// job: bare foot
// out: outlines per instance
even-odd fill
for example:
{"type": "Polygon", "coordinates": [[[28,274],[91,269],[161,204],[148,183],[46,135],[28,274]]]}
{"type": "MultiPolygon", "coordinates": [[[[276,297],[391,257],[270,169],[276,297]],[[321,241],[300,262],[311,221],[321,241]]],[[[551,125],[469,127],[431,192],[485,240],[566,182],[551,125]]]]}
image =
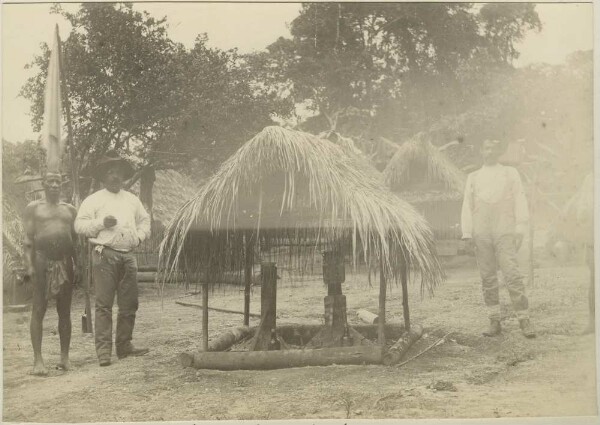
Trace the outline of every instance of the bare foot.
{"type": "Polygon", "coordinates": [[[48,371],[44,364],[42,360],[35,362],[32,370],[29,374],[36,376],[46,376],[48,375],[48,371]]]}
{"type": "Polygon", "coordinates": [[[68,357],[65,358],[63,357],[56,367],[57,369],[67,371],[71,369],[71,365],[70,361],[68,357]]]}

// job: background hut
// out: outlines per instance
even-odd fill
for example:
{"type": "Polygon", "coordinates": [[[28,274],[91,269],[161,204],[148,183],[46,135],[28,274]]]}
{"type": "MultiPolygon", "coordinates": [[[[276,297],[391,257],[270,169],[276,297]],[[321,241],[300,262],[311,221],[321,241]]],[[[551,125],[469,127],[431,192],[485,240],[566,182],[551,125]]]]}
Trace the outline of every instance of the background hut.
{"type": "MultiPolygon", "coordinates": [[[[314,258],[322,251],[337,251],[356,264],[380,265],[383,296],[385,300],[385,283],[388,278],[406,280],[410,267],[420,275],[422,289],[431,291],[442,280],[442,272],[434,251],[433,236],[426,221],[413,207],[382,187],[378,180],[334,143],[309,134],[276,127],[266,127],[228,159],[191,200],[184,204],[168,227],[161,248],[159,267],[168,275],[182,268],[192,280],[204,276],[211,285],[220,281],[219,276],[248,270],[252,263],[269,260],[304,273],[312,264],[306,258],[314,258]],[[282,252],[279,247],[289,248],[282,252]]],[[[246,285],[249,279],[246,271],[246,285]]]]}
{"type": "MultiPolygon", "coordinates": [[[[138,264],[142,269],[149,270],[155,270],[158,264],[158,258],[159,246],[164,236],[165,230],[181,206],[195,195],[200,184],[193,181],[188,177],[174,170],[158,170],[155,174],[155,179],[152,191],[152,233],[150,238],[146,240],[136,249],[135,253],[138,260],[138,264]]],[[[140,188],[140,183],[138,182],[131,187],[131,191],[139,196],[140,188]]]]}
{"type": "Polygon", "coordinates": [[[460,241],[460,218],[465,180],[465,174],[453,164],[438,147],[434,146],[424,134],[420,133],[412,139],[402,144],[389,162],[383,173],[385,183],[404,200],[412,204],[426,219],[429,223],[435,236],[438,254],[443,255],[453,255],[457,253],[460,241]]]}

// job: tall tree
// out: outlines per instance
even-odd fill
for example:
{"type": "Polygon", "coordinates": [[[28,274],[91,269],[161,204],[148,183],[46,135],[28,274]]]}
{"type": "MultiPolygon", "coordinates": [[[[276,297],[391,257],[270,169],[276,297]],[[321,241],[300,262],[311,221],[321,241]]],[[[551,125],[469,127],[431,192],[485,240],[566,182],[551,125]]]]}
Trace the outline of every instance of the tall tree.
{"type": "MultiPolygon", "coordinates": [[[[183,46],[174,43],[167,37],[165,19],[157,20],[147,14],[134,11],[131,4],[100,4],[86,3],[75,13],[69,13],[57,7],[54,11],[63,15],[72,24],[72,31],[63,43],[63,67],[67,68],[64,74],[69,94],[68,104],[71,109],[73,132],[69,148],[76,150],[76,164],[71,164],[79,173],[86,163],[90,163],[110,149],[130,152],[136,147],[148,150],[167,130],[171,121],[178,114],[182,73],[179,65],[181,56],[185,54],[183,46]]],[[[20,93],[31,101],[32,122],[36,131],[40,129],[43,113],[43,96],[49,52],[47,46],[43,46],[42,54],[36,56],[32,65],[40,71],[26,83],[20,93]]]]}
{"type": "MultiPolygon", "coordinates": [[[[85,165],[93,163],[108,150],[112,149],[130,154],[139,161],[139,165],[155,168],[184,168],[194,160],[201,160],[203,167],[213,168],[253,132],[270,123],[270,113],[282,111],[283,104],[267,89],[251,85],[252,66],[235,52],[207,48],[207,36],[199,36],[193,49],[189,50],[168,38],[166,18],[157,19],[144,12],[138,12],[128,3],[86,3],[75,13],[69,13],[57,7],[54,11],[65,17],[72,24],[72,30],[63,43],[66,74],[73,126],[73,147],[76,151],[77,162],[71,165],[79,172],[85,165]]],[[[46,45],[32,63],[40,71],[23,86],[21,94],[31,101],[32,122],[36,131],[41,127],[43,112],[43,97],[49,51],[46,45]]],[[[151,193],[152,173],[139,172],[145,187],[144,193],[151,193]]]]}
{"type": "Polygon", "coordinates": [[[270,46],[263,60],[269,63],[269,76],[273,79],[279,77],[288,82],[290,94],[296,102],[303,102],[317,114],[324,126],[365,137],[383,134],[390,138],[410,134],[426,126],[439,116],[459,111],[473,94],[472,83],[484,67],[486,72],[496,68],[508,67],[518,54],[514,46],[527,30],[540,28],[540,22],[532,4],[486,5],[479,7],[463,3],[305,3],[298,17],[291,24],[292,39],[281,38],[270,46]]]}

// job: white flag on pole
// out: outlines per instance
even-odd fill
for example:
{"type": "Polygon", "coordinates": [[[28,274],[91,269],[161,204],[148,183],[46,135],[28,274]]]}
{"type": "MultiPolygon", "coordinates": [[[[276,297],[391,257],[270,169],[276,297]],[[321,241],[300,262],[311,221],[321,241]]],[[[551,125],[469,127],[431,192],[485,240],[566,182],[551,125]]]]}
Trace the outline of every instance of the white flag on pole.
{"type": "Polygon", "coordinates": [[[59,56],[60,42],[59,38],[58,25],[56,25],[53,41],[46,82],[44,108],[44,119],[42,133],[42,140],[43,146],[46,150],[46,158],[47,172],[60,173],[61,160],[64,150],[64,143],[61,137],[61,121],[62,105],[60,81],[60,60],[59,56]]]}

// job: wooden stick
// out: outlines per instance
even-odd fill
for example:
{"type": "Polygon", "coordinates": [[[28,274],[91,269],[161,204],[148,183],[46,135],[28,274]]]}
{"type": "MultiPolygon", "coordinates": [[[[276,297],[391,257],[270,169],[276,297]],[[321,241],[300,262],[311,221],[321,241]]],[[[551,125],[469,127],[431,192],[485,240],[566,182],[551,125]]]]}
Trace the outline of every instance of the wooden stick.
{"type": "Polygon", "coordinates": [[[253,240],[250,230],[245,235],[245,265],[244,276],[245,280],[244,295],[244,326],[249,326],[250,310],[250,294],[252,282],[253,262],[253,240]]]}
{"type": "Polygon", "coordinates": [[[71,117],[69,96],[68,85],[66,84],[67,66],[67,60],[63,57],[62,46],[62,42],[59,34],[58,39],[59,50],[58,48],[59,65],[65,109],[66,121],[68,132],[68,139],[70,147],[69,152],[70,156],[73,192],[72,203],[77,208],[79,207],[81,200],[81,195],[80,191],[78,170],[76,162],[76,158],[74,141],[71,117]]]}
{"type": "Polygon", "coordinates": [[[383,253],[382,246],[380,249],[380,289],[379,294],[378,335],[378,342],[381,346],[385,345],[386,340],[385,333],[386,296],[387,286],[385,275],[383,253]]]}
{"type": "Polygon", "coordinates": [[[403,314],[406,332],[410,332],[410,316],[409,307],[408,284],[408,280],[407,278],[408,272],[406,259],[403,254],[402,258],[401,269],[401,278],[402,294],[403,314]]]}
{"type": "Polygon", "coordinates": [[[86,323],[86,332],[84,333],[89,333],[93,334],[93,329],[91,307],[90,293],[90,289],[92,286],[93,278],[92,265],[92,261],[93,249],[92,245],[88,240],[87,244],[82,241],[83,246],[87,245],[88,249],[87,250],[87,271],[86,282],[84,285],[85,305],[86,323]]]}
{"type": "Polygon", "coordinates": [[[453,332],[448,332],[448,333],[431,345],[421,352],[416,355],[397,365],[396,366],[396,367],[400,367],[419,357],[420,356],[433,348],[438,345],[453,332]]]}
{"type": "MultiPolygon", "coordinates": [[[[208,311],[209,310],[225,313],[238,314],[244,315],[244,312],[233,310],[218,308],[212,307],[208,307],[208,311]]],[[[200,309],[204,309],[205,308],[201,305],[191,303],[187,303],[178,301],[175,301],[176,304],[188,307],[191,307],[200,309]]],[[[258,314],[252,314],[251,312],[250,317],[258,318],[262,317],[258,314]]]]}
{"type": "MultiPolygon", "coordinates": [[[[71,112],[68,87],[66,83],[67,68],[68,68],[66,59],[63,57],[62,46],[62,42],[58,34],[58,50],[59,66],[61,81],[63,100],[65,107],[66,123],[67,125],[72,178],[71,177],[73,193],[71,202],[75,208],[79,208],[81,201],[81,196],[79,182],[79,175],[76,157],[72,124],[71,117],[71,112]]],[[[90,289],[92,285],[92,250],[91,245],[88,241],[88,277],[84,286],[86,321],[86,333],[93,333],[92,328],[90,289]]],[[[80,246],[85,246],[83,238],[80,238],[80,246]]],[[[58,24],[57,26],[57,35],[58,33],[58,24]]]]}
{"type": "Polygon", "coordinates": [[[205,283],[202,288],[203,315],[202,316],[202,349],[207,352],[209,347],[208,344],[208,295],[209,285],[205,283]]]}

